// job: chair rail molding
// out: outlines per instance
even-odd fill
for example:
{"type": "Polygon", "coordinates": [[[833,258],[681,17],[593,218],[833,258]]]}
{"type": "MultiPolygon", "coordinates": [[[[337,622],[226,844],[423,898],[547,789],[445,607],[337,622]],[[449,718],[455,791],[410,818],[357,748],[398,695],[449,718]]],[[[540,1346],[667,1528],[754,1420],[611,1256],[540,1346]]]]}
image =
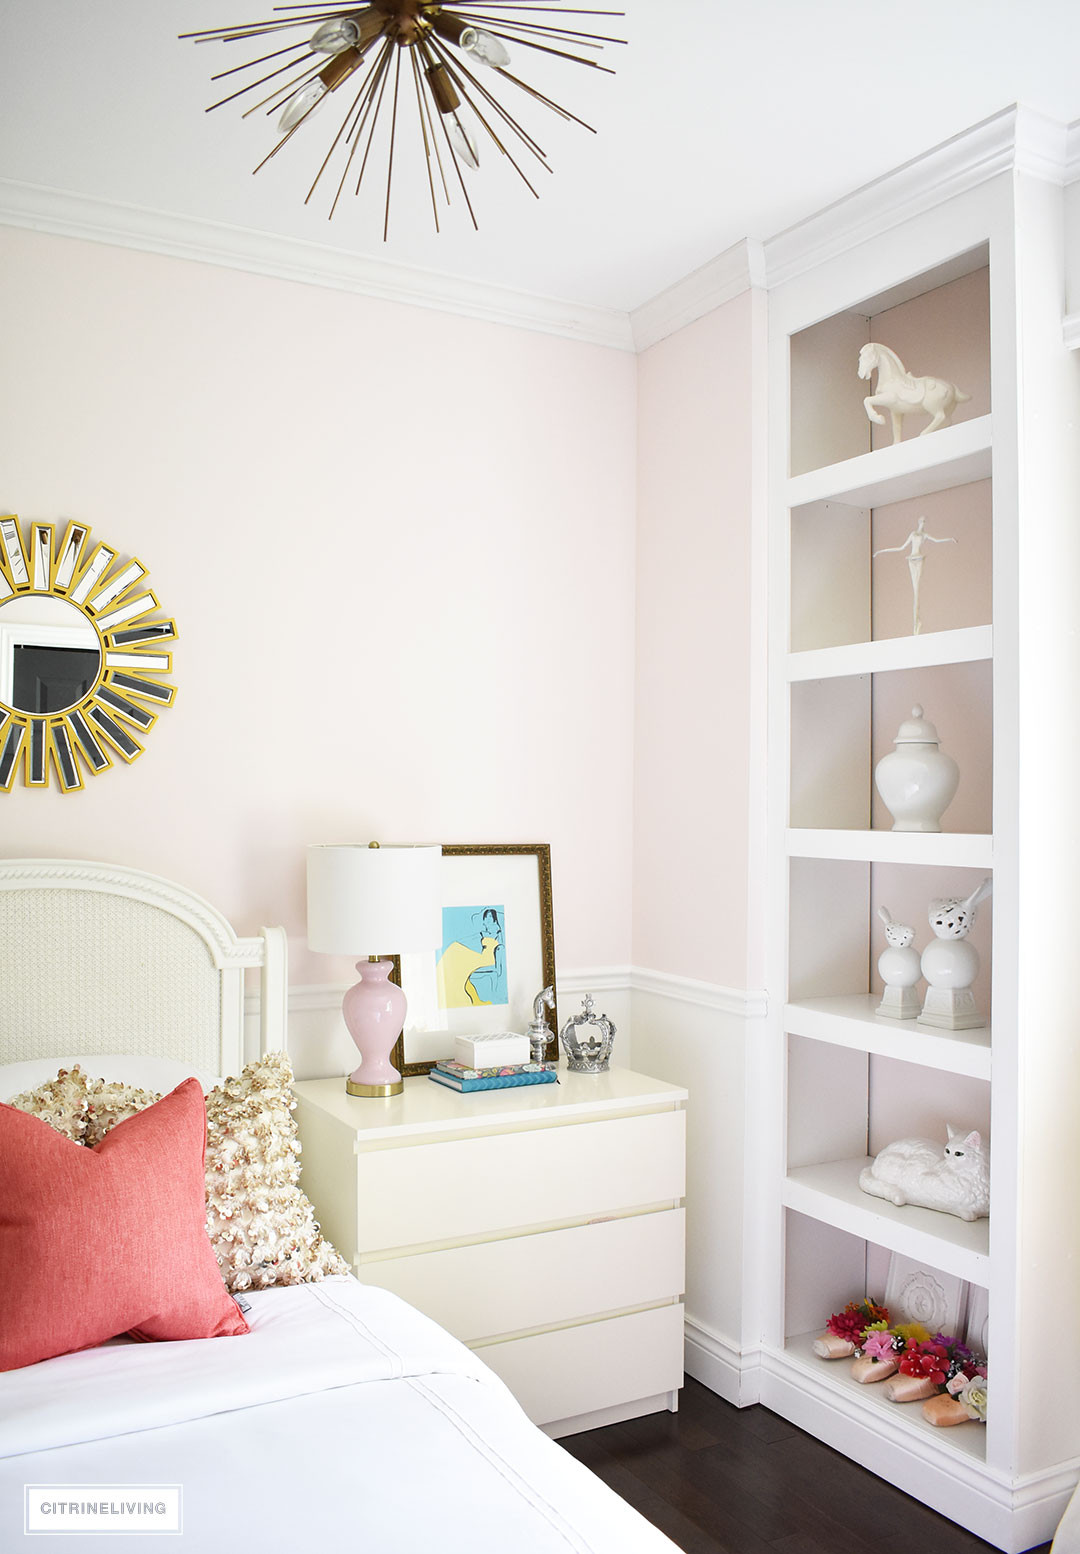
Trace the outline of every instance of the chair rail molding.
{"type": "MultiPolygon", "coordinates": [[[[561,996],[574,996],[586,993],[643,993],[751,1019],[762,1018],[767,1014],[767,994],[762,990],[734,989],[714,983],[626,965],[604,967],[576,968],[557,973],[557,989],[561,996]]],[[[289,1014],[317,1013],[329,1010],[337,1011],[350,984],[291,985],[288,995],[289,1014]]],[[[258,1011],[257,995],[251,994],[247,999],[246,1012],[253,1017],[258,1011]]]]}
{"type": "Polygon", "coordinates": [[[763,990],[735,989],[710,982],[676,975],[656,970],[634,967],[631,973],[630,991],[666,998],[749,1019],[763,1018],[768,1012],[767,993],[763,990]]]}

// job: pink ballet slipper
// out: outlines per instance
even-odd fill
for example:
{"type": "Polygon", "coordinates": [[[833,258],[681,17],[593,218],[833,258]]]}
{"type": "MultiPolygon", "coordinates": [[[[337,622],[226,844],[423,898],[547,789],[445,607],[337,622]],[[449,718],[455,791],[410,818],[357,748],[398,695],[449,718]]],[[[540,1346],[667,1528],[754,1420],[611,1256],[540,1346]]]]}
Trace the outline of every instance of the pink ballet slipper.
{"type": "Polygon", "coordinates": [[[935,1384],[927,1377],[918,1377],[901,1374],[889,1381],[885,1389],[885,1395],[890,1401],[901,1403],[916,1401],[933,1397],[937,1391],[935,1384]]]}
{"type": "Polygon", "coordinates": [[[855,1353],[855,1344],[827,1333],[813,1341],[812,1348],[815,1355],[825,1359],[837,1359],[849,1357],[855,1353]]]}
{"type": "Polygon", "coordinates": [[[970,1421],[971,1416],[959,1399],[945,1394],[939,1394],[923,1402],[923,1415],[933,1426],[950,1426],[970,1421]]]}
{"type": "Polygon", "coordinates": [[[891,1359],[877,1359],[863,1354],[852,1363],[851,1374],[854,1380],[863,1384],[873,1383],[884,1381],[895,1374],[898,1369],[898,1362],[891,1359]]]}

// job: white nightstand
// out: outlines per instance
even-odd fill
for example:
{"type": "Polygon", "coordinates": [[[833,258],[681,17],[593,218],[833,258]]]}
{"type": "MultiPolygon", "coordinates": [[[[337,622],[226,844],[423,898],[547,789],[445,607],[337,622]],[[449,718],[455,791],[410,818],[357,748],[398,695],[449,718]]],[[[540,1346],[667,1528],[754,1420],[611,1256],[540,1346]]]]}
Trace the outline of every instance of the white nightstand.
{"type": "Polygon", "coordinates": [[[397,1292],[475,1350],[505,1380],[534,1421],[556,1436],[675,1406],[683,1372],[685,1090],[622,1069],[594,1076],[560,1072],[560,1083],[461,1095],[421,1077],[406,1080],[404,1094],[383,1101],[348,1097],[341,1078],[298,1082],[296,1115],[302,1147],[302,1184],[326,1233],[362,1280],[397,1292]]]}

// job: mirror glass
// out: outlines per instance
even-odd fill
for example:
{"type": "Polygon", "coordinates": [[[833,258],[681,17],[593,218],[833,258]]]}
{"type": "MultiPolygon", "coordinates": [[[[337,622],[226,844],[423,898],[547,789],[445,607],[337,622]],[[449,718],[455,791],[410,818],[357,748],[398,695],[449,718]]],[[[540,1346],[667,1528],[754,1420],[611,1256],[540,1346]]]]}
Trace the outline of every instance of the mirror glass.
{"type": "Polygon", "coordinates": [[[0,605],[0,700],[20,711],[33,714],[64,712],[81,702],[97,680],[102,666],[98,634],[79,608],[63,599],[39,594],[13,598],[0,605]]]}

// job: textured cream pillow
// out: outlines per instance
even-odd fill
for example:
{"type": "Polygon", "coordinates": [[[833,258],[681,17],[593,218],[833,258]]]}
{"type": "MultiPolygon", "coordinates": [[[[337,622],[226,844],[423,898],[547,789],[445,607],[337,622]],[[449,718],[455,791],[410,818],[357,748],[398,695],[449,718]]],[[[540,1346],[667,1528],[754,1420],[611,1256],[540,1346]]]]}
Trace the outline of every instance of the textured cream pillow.
{"type": "Polygon", "coordinates": [[[228,1288],[234,1292],[280,1284],[297,1284],[348,1272],[348,1264],[322,1236],[309,1201],[300,1189],[299,1141],[292,1113],[296,1103],[291,1091],[292,1071],[287,1055],[276,1052],[247,1065],[238,1078],[227,1079],[207,1096],[208,1139],[206,1151],[208,1230],[228,1288]]]}
{"type": "MultiPolygon", "coordinates": [[[[238,1077],[225,1080],[207,1096],[207,1141],[206,1152],[207,1230],[229,1291],[314,1281],[349,1271],[346,1263],[322,1235],[311,1204],[299,1187],[299,1147],[293,1115],[292,1072],[287,1055],[273,1053],[248,1065],[238,1077]]],[[[114,1125],[161,1098],[154,1093],[86,1077],[76,1065],[9,1103],[39,1117],[76,1142],[94,1147],[114,1125]]]]}
{"type": "Polygon", "coordinates": [[[85,1075],[76,1063],[70,1070],[61,1068],[55,1077],[32,1090],[13,1097],[8,1104],[45,1121],[57,1131],[77,1143],[85,1143],[89,1105],[85,1075]]]}

